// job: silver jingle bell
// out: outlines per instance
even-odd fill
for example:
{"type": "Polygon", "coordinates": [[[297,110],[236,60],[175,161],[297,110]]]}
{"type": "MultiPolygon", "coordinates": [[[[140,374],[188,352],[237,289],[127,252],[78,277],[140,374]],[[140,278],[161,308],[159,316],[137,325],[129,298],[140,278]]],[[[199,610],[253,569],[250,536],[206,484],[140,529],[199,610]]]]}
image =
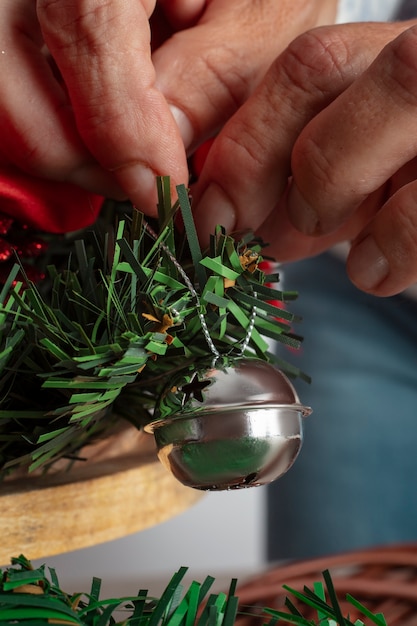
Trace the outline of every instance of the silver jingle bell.
{"type": "Polygon", "coordinates": [[[303,438],[302,418],[310,414],[311,409],[302,405],[293,386],[285,375],[269,363],[253,358],[221,357],[211,361],[211,365],[206,361],[196,368],[195,364],[182,372],[170,384],[161,397],[155,413],[156,418],[145,429],[154,434],[159,458],[165,467],[184,485],[202,490],[217,490],[236,489],[267,484],[278,478],[291,467],[299,453],[303,438]]]}

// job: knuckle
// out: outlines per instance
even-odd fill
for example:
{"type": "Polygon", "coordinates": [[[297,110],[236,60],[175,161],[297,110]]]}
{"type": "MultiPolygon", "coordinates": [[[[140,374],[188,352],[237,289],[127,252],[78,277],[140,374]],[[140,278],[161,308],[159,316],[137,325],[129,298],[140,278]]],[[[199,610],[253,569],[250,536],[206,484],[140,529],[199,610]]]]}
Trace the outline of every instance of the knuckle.
{"type": "Polygon", "coordinates": [[[49,42],[57,46],[76,45],[87,43],[90,47],[97,44],[104,33],[104,26],[109,23],[110,13],[110,6],[108,0],[102,0],[92,3],[87,0],[80,1],[68,0],[38,0],[37,11],[42,30],[49,42]]]}
{"type": "Polygon", "coordinates": [[[250,90],[250,79],[246,76],[245,71],[236,60],[236,56],[235,51],[224,46],[220,55],[216,52],[209,51],[200,59],[205,70],[201,75],[209,77],[207,85],[212,87],[208,93],[217,93],[219,97],[221,92],[222,107],[224,106],[230,111],[236,111],[249,94],[250,90]],[[221,69],[225,67],[229,68],[227,72],[221,69]]]}
{"type": "Polygon", "coordinates": [[[317,92],[321,94],[334,93],[336,84],[345,83],[345,75],[349,62],[349,51],[343,37],[338,33],[337,29],[330,30],[325,27],[311,30],[297,37],[287,48],[283,55],[277,59],[288,82],[300,91],[317,92]]]}
{"type": "Polygon", "coordinates": [[[267,165],[267,161],[266,156],[268,152],[265,148],[265,143],[263,133],[257,124],[251,124],[247,119],[243,122],[235,122],[230,130],[226,127],[224,131],[219,137],[221,144],[219,148],[221,155],[229,155],[228,162],[235,164],[238,162],[240,171],[245,171],[245,176],[252,179],[257,177],[257,172],[262,172],[267,165]]]}
{"type": "Polygon", "coordinates": [[[169,96],[169,102],[184,110],[191,121],[196,135],[201,136],[206,134],[208,125],[212,124],[216,128],[211,128],[210,132],[224,125],[229,118],[233,115],[247,99],[252,90],[252,79],[246,66],[236,54],[236,50],[226,44],[214,48],[212,42],[208,46],[203,43],[196,54],[184,54],[181,33],[177,33],[172,36],[170,44],[172,50],[176,51],[176,71],[181,67],[181,73],[189,87],[187,91],[175,89],[169,96]],[[228,68],[226,73],[223,68],[228,68]],[[202,116],[201,110],[205,112],[202,116]]]}
{"type": "Polygon", "coordinates": [[[131,136],[138,133],[141,130],[137,128],[136,119],[131,117],[127,110],[118,108],[116,103],[108,101],[104,107],[101,102],[94,100],[86,105],[77,109],[77,128],[86,145],[90,147],[93,151],[98,149],[102,154],[103,161],[107,161],[112,162],[115,154],[118,150],[118,146],[128,142],[131,136]]]}
{"type": "Polygon", "coordinates": [[[339,171],[334,162],[328,158],[326,152],[321,145],[319,139],[307,128],[301,135],[294,145],[291,160],[291,170],[300,187],[308,189],[310,194],[315,190],[322,195],[330,196],[335,190],[340,188],[339,171]],[[298,172],[302,172],[302,177],[298,176],[298,172]]]}
{"type": "Polygon", "coordinates": [[[213,59],[210,54],[202,59],[205,70],[205,76],[211,76],[211,78],[208,82],[214,83],[216,87],[220,86],[222,93],[222,98],[228,109],[235,110],[238,108],[239,104],[238,90],[236,88],[236,82],[235,77],[229,74],[226,78],[219,69],[217,59],[213,59]]]}
{"type": "Polygon", "coordinates": [[[387,57],[385,65],[385,76],[387,92],[393,94],[397,100],[401,101],[407,106],[416,107],[417,99],[417,27],[412,27],[403,33],[386,48],[385,53],[387,57]]]}
{"type": "Polygon", "coordinates": [[[73,3],[67,2],[62,2],[59,0],[38,0],[37,9],[38,17],[42,27],[42,29],[52,33],[56,30],[60,32],[61,29],[66,27],[73,22],[75,10],[73,3]]]}
{"type": "Polygon", "coordinates": [[[390,213],[390,229],[392,236],[390,239],[390,256],[397,267],[406,268],[410,266],[410,262],[416,263],[416,247],[415,243],[417,239],[417,188],[412,184],[404,188],[392,198],[393,202],[390,213]]]}

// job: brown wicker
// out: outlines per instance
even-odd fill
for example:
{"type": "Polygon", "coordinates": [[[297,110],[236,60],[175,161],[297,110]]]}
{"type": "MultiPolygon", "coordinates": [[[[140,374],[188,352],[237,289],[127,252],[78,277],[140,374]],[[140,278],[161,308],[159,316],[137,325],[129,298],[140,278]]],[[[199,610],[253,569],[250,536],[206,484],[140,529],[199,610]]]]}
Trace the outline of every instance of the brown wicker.
{"type": "MultiPolygon", "coordinates": [[[[285,611],[284,602],[287,595],[293,599],[282,587],[285,584],[301,592],[305,585],[311,588],[314,582],[323,580],[322,571],[329,569],[343,614],[353,620],[360,618],[367,624],[371,622],[362,615],[358,615],[353,607],[345,599],[346,593],[350,594],[374,613],[382,612],[389,626],[417,626],[417,544],[405,544],[359,551],[277,566],[251,580],[245,582],[238,587],[237,592],[242,612],[249,606],[248,614],[240,616],[237,621],[238,626],[260,626],[259,614],[264,606],[285,611]]],[[[293,602],[307,619],[317,620],[317,613],[295,601],[293,602]]]]}

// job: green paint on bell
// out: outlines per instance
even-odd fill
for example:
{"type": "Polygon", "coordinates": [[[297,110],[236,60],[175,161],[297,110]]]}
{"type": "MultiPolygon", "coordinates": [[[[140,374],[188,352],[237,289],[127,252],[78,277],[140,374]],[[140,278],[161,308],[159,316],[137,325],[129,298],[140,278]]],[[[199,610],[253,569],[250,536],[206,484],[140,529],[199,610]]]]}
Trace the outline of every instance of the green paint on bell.
{"type": "MultiPolygon", "coordinates": [[[[219,485],[228,484],[229,489],[234,485],[249,484],[255,480],[260,472],[269,447],[266,442],[247,437],[239,440],[232,440],[187,443],[181,446],[180,450],[171,449],[171,455],[174,456],[179,453],[179,461],[178,466],[175,470],[175,475],[185,484],[194,486],[198,484],[201,489],[217,489],[219,485]]],[[[169,457],[167,458],[168,463],[172,468],[169,457]]]]}
{"type": "Polygon", "coordinates": [[[191,487],[208,490],[233,489],[270,483],[287,471],[297,457],[302,444],[302,418],[310,413],[310,409],[301,404],[293,387],[285,375],[270,364],[256,359],[223,357],[217,361],[212,359],[208,366],[206,362],[194,369],[187,368],[176,377],[162,395],[156,414],[157,419],[145,428],[154,434],[160,460],[180,482],[191,487]]]}

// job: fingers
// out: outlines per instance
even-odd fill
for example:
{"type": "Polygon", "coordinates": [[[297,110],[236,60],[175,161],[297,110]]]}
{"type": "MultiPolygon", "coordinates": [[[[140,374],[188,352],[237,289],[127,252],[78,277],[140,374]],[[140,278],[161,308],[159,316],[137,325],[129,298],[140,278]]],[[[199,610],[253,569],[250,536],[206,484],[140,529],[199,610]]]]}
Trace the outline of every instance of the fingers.
{"type": "Polygon", "coordinates": [[[333,232],[318,237],[305,235],[296,230],[289,220],[287,211],[285,194],[279,204],[259,229],[259,234],[268,245],[266,252],[281,261],[287,262],[319,254],[340,242],[346,242],[343,248],[343,257],[349,248],[348,242],[353,240],[347,262],[347,271],[353,283],[360,289],[377,296],[389,296],[397,294],[417,282],[417,183],[416,179],[417,157],[402,168],[385,184],[377,191],[369,195],[353,214],[348,221],[333,232]]]}
{"type": "Polygon", "coordinates": [[[384,203],[389,195],[389,185],[385,185],[369,196],[356,210],[349,220],[333,232],[318,237],[303,234],[293,226],[288,217],[287,204],[288,189],[260,227],[257,232],[267,246],[265,253],[281,262],[289,262],[317,255],[331,248],[336,244],[342,242],[343,251],[345,256],[349,248],[348,242],[353,240],[365,229],[384,203]]]}
{"type": "Polygon", "coordinates": [[[179,132],[165,99],[155,87],[155,74],[150,55],[150,33],[148,19],[156,2],[111,0],[38,0],[38,16],[45,41],[61,73],[68,91],[80,137],[99,164],[114,177],[127,196],[143,211],[154,214],[156,210],[155,175],[171,175],[173,185],[187,182],[188,177],[186,157],[179,132]]]}
{"type": "MultiPolygon", "coordinates": [[[[334,100],[367,68],[385,42],[390,41],[399,31],[398,25],[356,25],[316,29],[297,38],[276,61],[255,93],[225,126],[212,147],[195,194],[197,228],[202,237],[213,231],[215,224],[221,223],[229,230],[250,228],[258,229],[272,211],[287,185],[293,147],[304,127],[334,100]]],[[[278,241],[286,235],[279,229],[272,234],[278,241]]],[[[327,133],[331,139],[332,127],[327,133]]],[[[338,127],[341,118],[339,112],[338,127]]]]}
{"type": "Polygon", "coordinates": [[[65,180],[72,175],[77,176],[77,172],[88,171],[87,186],[91,191],[104,190],[115,193],[116,185],[98,165],[79,139],[66,93],[55,77],[48,59],[42,49],[43,41],[39,27],[34,3],[23,0],[3,0],[0,11],[0,38],[1,42],[0,71],[3,78],[0,94],[0,131],[1,135],[0,152],[0,163],[8,166],[12,164],[19,170],[37,176],[55,180],[65,180]]]}
{"type": "Polygon", "coordinates": [[[298,33],[314,26],[325,17],[331,18],[335,12],[335,0],[322,0],[314,2],[307,0],[262,0],[254,4],[252,0],[214,0],[205,3],[205,8],[196,26],[177,33],[154,53],[153,60],[157,74],[157,84],[172,106],[186,147],[191,151],[206,138],[215,134],[246,99],[258,83],[273,60],[298,33]]]}
{"type": "Polygon", "coordinates": [[[292,169],[295,184],[289,194],[288,207],[290,218],[296,227],[305,234],[318,235],[333,231],[346,221],[363,199],[378,188],[417,153],[417,64],[415,53],[417,42],[417,27],[412,27],[402,34],[383,50],[372,65],[362,75],[303,130],[295,144],[292,156],[292,169]]]}
{"type": "Polygon", "coordinates": [[[366,228],[353,243],[347,262],[347,271],[352,281],[358,288],[378,296],[389,296],[399,293],[417,281],[417,181],[413,181],[399,189],[385,204],[366,228]]]}

